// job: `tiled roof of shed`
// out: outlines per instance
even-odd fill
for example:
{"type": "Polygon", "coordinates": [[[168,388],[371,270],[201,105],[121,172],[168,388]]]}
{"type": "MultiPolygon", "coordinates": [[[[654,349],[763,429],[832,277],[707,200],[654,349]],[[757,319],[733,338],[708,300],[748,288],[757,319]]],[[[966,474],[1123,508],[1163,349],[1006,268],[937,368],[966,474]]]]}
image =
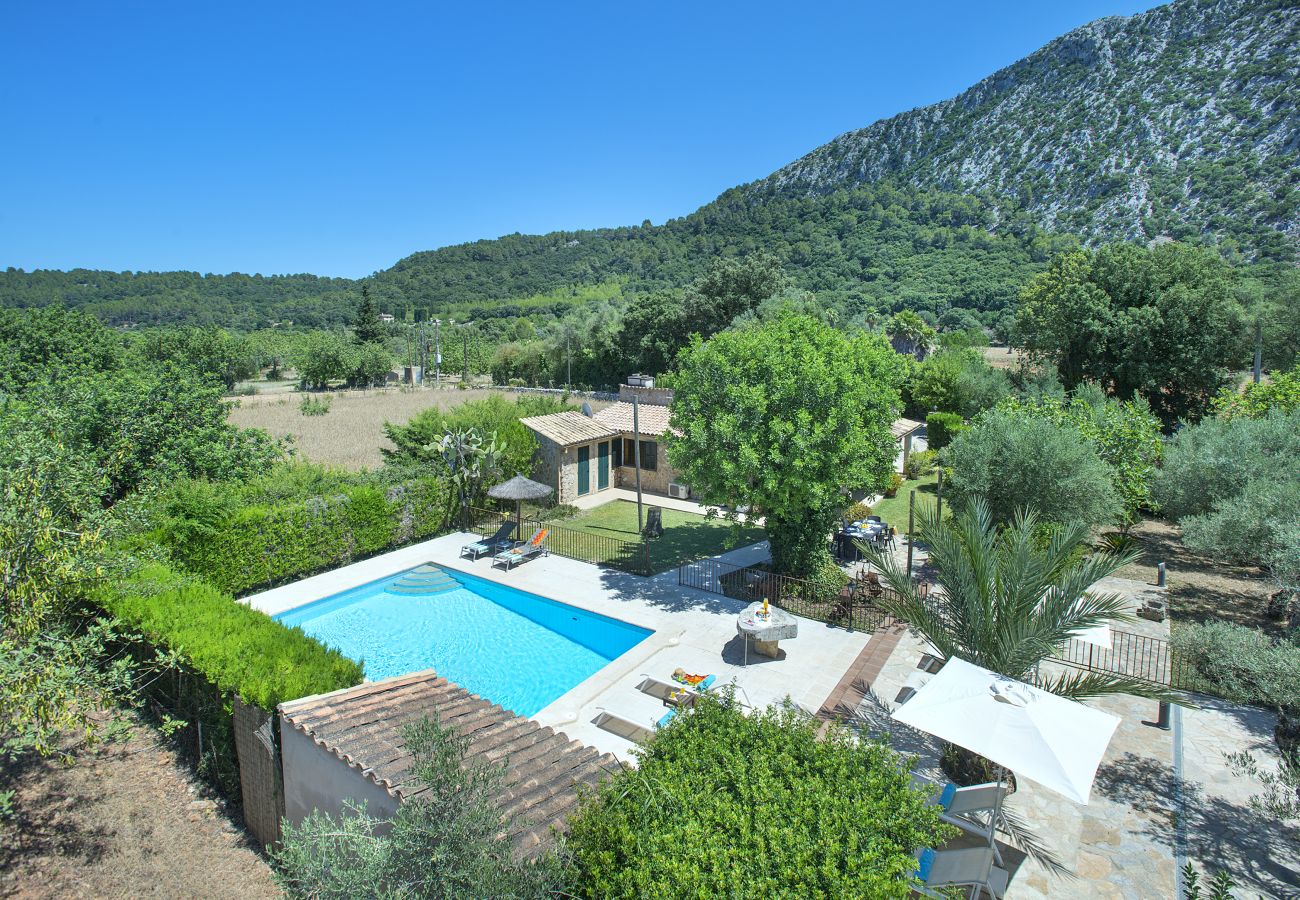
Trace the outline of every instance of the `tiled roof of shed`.
{"type": "Polygon", "coordinates": [[[892,423],[891,430],[895,439],[900,439],[922,427],[924,423],[906,418],[899,418],[892,423]]]}
{"type": "Polygon", "coordinates": [[[621,766],[611,754],[601,753],[533,721],[518,716],[426,670],[279,705],[284,721],[396,798],[417,800],[424,787],[411,776],[412,757],[403,746],[402,729],[408,724],[436,713],[443,724],[455,727],[460,734],[470,736],[467,758],[502,763],[507,767],[499,800],[503,814],[516,820],[510,834],[515,853],[522,857],[534,857],[552,842],[552,826],[559,828],[578,803],[577,784],[592,785],[621,766]]]}
{"type": "MultiPolygon", "coordinates": [[[[650,437],[660,436],[669,430],[670,407],[663,405],[640,403],[638,419],[640,434],[650,437]]],[[[594,417],[596,421],[621,433],[631,434],[633,430],[633,404],[628,402],[616,402],[596,413],[594,417]]]]}
{"type": "Polygon", "coordinates": [[[616,436],[617,432],[578,411],[571,410],[557,413],[522,418],[520,421],[528,428],[562,446],[570,446],[616,436]]]}

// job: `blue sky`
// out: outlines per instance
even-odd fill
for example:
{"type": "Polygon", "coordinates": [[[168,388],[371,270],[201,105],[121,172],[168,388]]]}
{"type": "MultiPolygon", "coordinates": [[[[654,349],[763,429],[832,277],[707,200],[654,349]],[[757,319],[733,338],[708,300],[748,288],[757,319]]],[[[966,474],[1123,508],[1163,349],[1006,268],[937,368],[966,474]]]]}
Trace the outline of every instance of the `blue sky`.
{"type": "Polygon", "coordinates": [[[482,4],[296,2],[165,4],[8,0],[0,24],[0,102],[6,124],[0,149],[0,266],[365,275],[413,252],[500,234],[654,222],[687,214],[731,186],[760,178],[837,135],[900,111],[946,98],[1072,28],[1102,16],[1137,12],[1155,4],[1131,0],[802,3],[482,4]]]}

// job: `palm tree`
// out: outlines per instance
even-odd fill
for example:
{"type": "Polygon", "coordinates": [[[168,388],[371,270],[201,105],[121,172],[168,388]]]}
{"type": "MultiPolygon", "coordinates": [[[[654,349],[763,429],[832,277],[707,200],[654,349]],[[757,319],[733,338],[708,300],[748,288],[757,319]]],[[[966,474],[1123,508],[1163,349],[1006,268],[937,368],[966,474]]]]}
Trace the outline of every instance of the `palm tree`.
{"type": "MultiPolygon", "coordinates": [[[[1001,532],[993,523],[986,503],[978,498],[955,519],[939,521],[933,509],[922,512],[918,536],[929,545],[929,563],[936,569],[939,587],[927,594],[889,557],[863,546],[865,554],[891,589],[876,604],[920,633],[944,661],[953,656],[1075,701],[1120,693],[1161,700],[1175,700],[1173,694],[1147,681],[1093,672],[1041,673],[1039,667],[1078,632],[1108,622],[1132,621],[1123,598],[1116,594],[1088,591],[1092,585],[1138,558],[1137,552],[1084,552],[1088,529],[1083,523],[1062,528],[1043,546],[1036,536],[1037,517],[1024,510],[1001,532]]],[[[964,763],[974,763],[978,757],[949,750],[944,756],[965,756],[964,763]]],[[[980,764],[972,775],[986,768],[980,764]]]]}

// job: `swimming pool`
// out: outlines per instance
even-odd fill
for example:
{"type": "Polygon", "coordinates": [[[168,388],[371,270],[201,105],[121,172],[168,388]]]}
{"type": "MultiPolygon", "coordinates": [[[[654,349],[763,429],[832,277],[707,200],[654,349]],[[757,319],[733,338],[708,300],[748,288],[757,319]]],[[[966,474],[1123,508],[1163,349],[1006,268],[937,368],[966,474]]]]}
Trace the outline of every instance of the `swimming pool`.
{"type": "Polygon", "coordinates": [[[649,630],[442,566],[425,565],[278,614],[274,618],[287,626],[298,626],[317,639],[365,665],[366,677],[375,680],[429,668],[451,681],[522,716],[531,716],[654,632],[649,630]]]}

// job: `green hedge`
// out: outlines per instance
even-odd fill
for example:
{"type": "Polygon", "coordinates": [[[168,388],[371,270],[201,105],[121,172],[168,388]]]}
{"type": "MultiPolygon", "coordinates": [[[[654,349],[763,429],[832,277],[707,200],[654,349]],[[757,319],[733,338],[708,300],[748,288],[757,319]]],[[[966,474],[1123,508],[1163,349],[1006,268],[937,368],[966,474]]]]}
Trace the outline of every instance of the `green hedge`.
{"type": "Polygon", "coordinates": [[[171,520],[157,527],[151,537],[169,550],[174,560],[220,589],[239,596],[253,590],[342,565],[398,545],[439,533],[445,528],[449,496],[446,482],[431,477],[393,486],[357,485],[344,487],[323,497],[246,505],[231,504],[200,528],[177,528],[171,520]]]}
{"type": "Polygon", "coordinates": [[[927,440],[927,445],[930,450],[941,450],[951,442],[956,435],[966,428],[963,418],[959,414],[943,412],[932,412],[926,416],[927,440]]]}
{"type": "Polygon", "coordinates": [[[566,847],[575,864],[574,896],[589,898],[725,897],[729,898],[816,897],[904,898],[910,892],[917,848],[940,846],[954,830],[939,822],[938,807],[926,805],[925,793],[912,787],[905,759],[883,745],[859,740],[838,726],[820,738],[821,723],[788,706],[747,715],[707,694],[692,712],[680,713],[638,755],[638,767],[621,770],[585,796],[578,812],[571,820],[566,847]]]}
{"type": "Polygon", "coordinates": [[[238,695],[247,703],[273,710],[277,703],[360,684],[364,675],[361,665],[327,648],[297,628],[287,628],[263,613],[239,603],[229,595],[200,578],[180,574],[161,564],[148,564],[129,576],[100,588],[93,597],[98,604],[161,649],[176,653],[185,664],[222,691],[238,695]]]}

